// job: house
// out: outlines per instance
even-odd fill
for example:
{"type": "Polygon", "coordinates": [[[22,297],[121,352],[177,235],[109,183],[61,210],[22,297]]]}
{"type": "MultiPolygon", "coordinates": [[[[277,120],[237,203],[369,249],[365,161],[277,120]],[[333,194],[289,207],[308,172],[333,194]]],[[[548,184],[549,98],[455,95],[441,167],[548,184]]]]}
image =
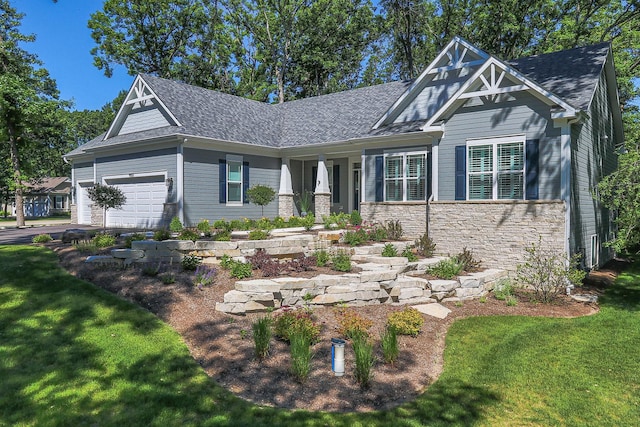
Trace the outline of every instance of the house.
{"type": "MultiPolygon", "coordinates": [[[[71,180],[67,177],[47,177],[24,183],[25,189],[23,193],[24,216],[30,218],[45,217],[60,214],[69,214],[71,207],[71,180]]],[[[17,211],[13,202],[11,214],[15,216],[17,211]]]]}
{"type": "Polygon", "coordinates": [[[496,57],[455,36],[419,77],[412,81],[395,82],[273,105],[266,104],[147,75],[137,76],[109,131],[64,156],[73,166],[72,179],[75,190],[72,220],[82,224],[101,222],[101,213],[87,199],[86,188],[97,182],[119,186],[128,197],[124,209],[108,211],[107,226],[164,227],[174,215],[190,226],[204,219],[260,217],[260,208],[246,203],[246,189],[260,182],[278,190],[278,199],[265,208],[265,215],[288,217],[296,212],[295,195],[305,190],[313,192],[316,219],[332,212],[359,210],[365,220],[400,220],[407,236],[413,239],[428,230],[439,252],[455,254],[466,246],[488,265],[512,265],[522,259],[524,246],[542,239],[544,247],[582,255],[587,268],[596,267],[612,255],[602,245],[615,232],[609,214],[592,195],[599,180],[617,167],[615,148],[624,141],[611,46],[605,43],[505,62],[496,57]]]}

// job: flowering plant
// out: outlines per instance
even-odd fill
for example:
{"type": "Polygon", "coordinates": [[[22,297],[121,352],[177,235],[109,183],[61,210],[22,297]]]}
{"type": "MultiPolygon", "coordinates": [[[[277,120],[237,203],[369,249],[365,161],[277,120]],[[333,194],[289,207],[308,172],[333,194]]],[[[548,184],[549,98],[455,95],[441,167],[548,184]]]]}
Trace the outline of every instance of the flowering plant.
{"type": "Polygon", "coordinates": [[[206,286],[213,284],[217,272],[215,268],[210,268],[203,265],[199,265],[195,272],[194,286],[195,286],[201,289],[206,286]]]}

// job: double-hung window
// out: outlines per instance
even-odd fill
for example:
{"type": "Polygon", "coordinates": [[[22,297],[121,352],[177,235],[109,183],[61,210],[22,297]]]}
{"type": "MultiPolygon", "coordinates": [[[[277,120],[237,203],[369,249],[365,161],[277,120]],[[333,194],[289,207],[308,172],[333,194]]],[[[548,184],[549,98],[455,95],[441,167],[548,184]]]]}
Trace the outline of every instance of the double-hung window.
{"type": "Polygon", "coordinates": [[[54,195],[54,209],[56,209],[60,210],[64,209],[64,198],[65,197],[56,195],[55,197],[54,195]]]}
{"type": "Polygon", "coordinates": [[[229,155],[227,158],[227,177],[226,181],[227,189],[227,203],[232,204],[243,204],[243,193],[242,195],[243,187],[243,170],[242,172],[243,165],[243,161],[242,157],[229,155]]]}
{"type": "Polygon", "coordinates": [[[524,199],[525,157],[524,137],[511,137],[488,140],[479,140],[469,141],[467,145],[468,173],[468,200],[493,199],[524,199]]]}
{"type": "Polygon", "coordinates": [[[416,201],[425,200],[426,178],[426,153],[421,152],[417,153],[411,153],[385,154],[384,177],[385,201],[416,201]]]}

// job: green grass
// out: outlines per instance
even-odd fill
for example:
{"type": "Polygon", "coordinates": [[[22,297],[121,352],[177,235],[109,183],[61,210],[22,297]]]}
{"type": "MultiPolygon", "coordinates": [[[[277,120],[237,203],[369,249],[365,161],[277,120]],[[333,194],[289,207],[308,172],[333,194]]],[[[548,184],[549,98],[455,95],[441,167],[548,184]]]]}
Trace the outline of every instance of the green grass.
{"type": "Polygon", "coordinates": [[[180,337],[151,314],[71,276],[58,267],[55,254],[39,246],[0,246],[0,426],[19,425],[160,425],[164,426],[213,425],[330,425],[361,426],[378,425],[401,426],[441,425],[636,425],[640,415],[640,268],[624,274],[602,300],[602,310],[598,315],[576,319],[551,319],[516,317],[471,318],[454,323],[447,338],[444,374],[416,400],[390,411],[361,414],[339,414],[281,410],[254,405],[237,398],[210,380],[189,354],[180,337]]]}

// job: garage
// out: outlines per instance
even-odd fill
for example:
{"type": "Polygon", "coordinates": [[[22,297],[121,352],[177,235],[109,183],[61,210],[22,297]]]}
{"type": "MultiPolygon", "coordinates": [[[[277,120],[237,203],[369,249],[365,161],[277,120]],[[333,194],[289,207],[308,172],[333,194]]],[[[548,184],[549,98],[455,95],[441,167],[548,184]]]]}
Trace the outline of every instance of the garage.
{"type": "Polygon", "coordinates": [[[107,226],[111,227],[146,228],[153,228],[160,227],[163,222],[163,213],[167,195],[167,188],[165,182],[165,175],[159,175],[139,177],[105,179],[105,184],[115,186],[121,190],[126,197],[126,203],[119,209],[109,209],[107,212],[107,226]]]}
{"type": "Polygon", "coordinates": [[[93,183],[87,182],[89,183],[78,183],[77,188],[77,198],[78,220],[78,224],[82,224],[91,225],[91,210],[90,206],[92,203],[88,196],[87,189],[93,186],[93,183]]]}

